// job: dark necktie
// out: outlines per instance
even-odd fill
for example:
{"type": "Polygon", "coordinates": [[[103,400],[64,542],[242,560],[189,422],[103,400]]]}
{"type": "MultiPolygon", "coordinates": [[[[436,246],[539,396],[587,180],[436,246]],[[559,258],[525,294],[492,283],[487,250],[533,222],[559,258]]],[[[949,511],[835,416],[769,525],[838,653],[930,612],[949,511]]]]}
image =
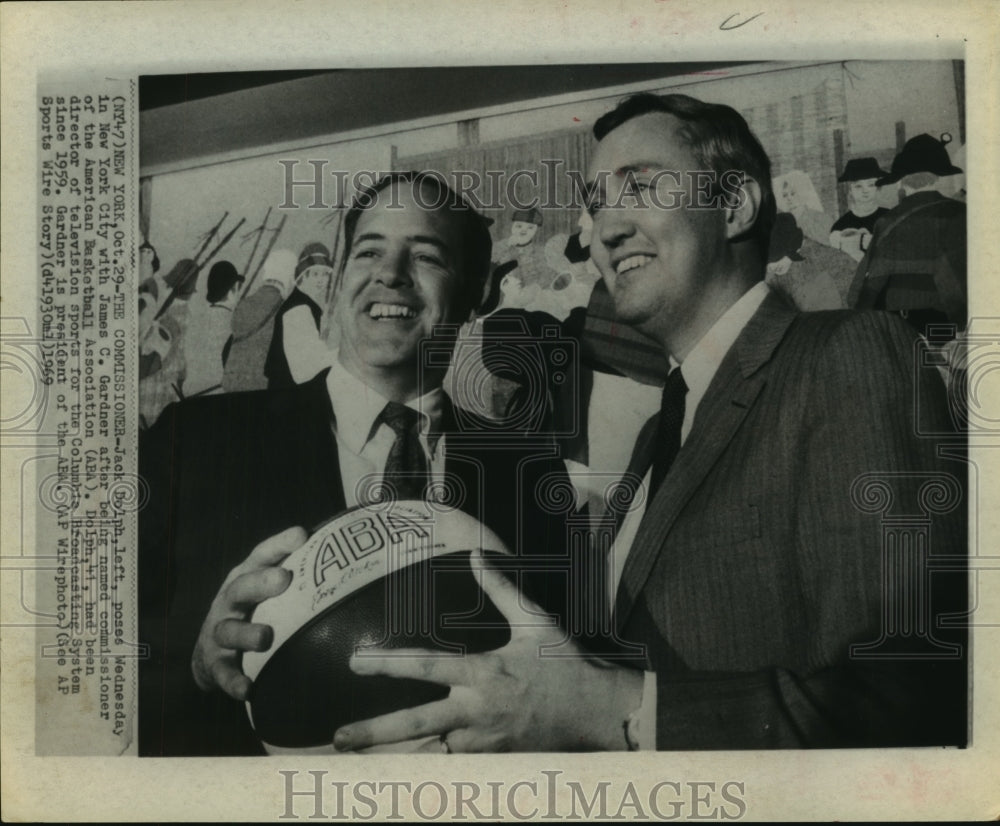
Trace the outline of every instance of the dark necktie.
{"type": "Polygon", "coordinates": [[[626,513],[631,509],[636,490],[652,466],[650,485],[646,498],[647,507],[680,449],[680,438],[684,415],[685,396],[688,389],[679,368],[674,368],[667,377],[661,399],[661,411],[646,423],[640,432],[625,474],[608,502],[608,509],[603,520],[603,529],[616,536],[626,513]]]}
{"type": "MultiPolygon", "coordinates": [[[[650,418],[640,432],[625,474],[618,484],[606,494],[607,510],[594,531],[592,550],[580,564],[587,581],[593,582],[592,593],[597,595],[593,603],[581,606],[586,621],[592,623],[604,620],[611,616],[610,603],[605,603],[607,587],[614,570],[612,552],[614,543],[626,515],[632,508],[636,493],[648,470],[652,467],[651,479],[645,502],[647,508],[680,449],[681,433],[687,387],[678,367],[667,376],[662,395],[660,413],[650,418]]],[[[618,548],[616,553],[628,553],[628,548],[618,548]]]]}
{"type": "Polygon", "coordinates": [[[420,414],[413,409],[397,402],[389,402],[376,421],[376,426],[383,422],[395,432],[395,440],[389,452],[385,467],[383,481],[392,487],[396,499],[422,499],[429,480],[428,462],[419,438],[419,428],[420,414]]]}
{"type": "Polygon", "coordinates": [[[685,411],[685,397],[688,389],[679,367],[671,371],[666,380],[663,391],[656,440],[653,448],[651,482],[649,494],[650,498],[655,494],[671,466],[681,446],[681,433],[685,411]]]}

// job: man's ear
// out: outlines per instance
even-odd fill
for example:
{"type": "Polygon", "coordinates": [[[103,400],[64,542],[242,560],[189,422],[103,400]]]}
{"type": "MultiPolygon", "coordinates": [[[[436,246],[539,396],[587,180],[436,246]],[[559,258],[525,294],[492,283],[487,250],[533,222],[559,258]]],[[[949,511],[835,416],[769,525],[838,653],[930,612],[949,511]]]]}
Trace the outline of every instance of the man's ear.
{"type": "Polygon", "coordinates": [[[725,210],[726,215],[727,239],[732,240],[743,236],[753,228],[761,208],[762,196],[759,184],[753,178],[748,177],[736,188],[727,194],[730,200],[725,210]]]}

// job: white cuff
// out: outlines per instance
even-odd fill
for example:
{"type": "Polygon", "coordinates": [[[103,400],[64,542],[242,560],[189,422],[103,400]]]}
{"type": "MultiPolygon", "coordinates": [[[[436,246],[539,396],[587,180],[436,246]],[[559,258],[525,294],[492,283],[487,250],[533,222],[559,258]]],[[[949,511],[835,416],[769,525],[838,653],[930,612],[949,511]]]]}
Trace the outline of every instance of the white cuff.
{"type": "Polygon", "coordinates": [[[629,751],[646,750],[656,750],[656,728],[657,724],[656,707],[657,676],[655,671],[646,671],[644,675],[643,689],[639,708],[629,714],[624,724],[625,740],[629,751]]]}
{"type": "Polygon", "coordinates": [[[640,750],[656,750],[656,739],[657,717],[656,713],[657,699],[657,675],[655,671],[646,671],[644,675],[642,701],[637,716],[638,726],[637,739],[640,750]]]}

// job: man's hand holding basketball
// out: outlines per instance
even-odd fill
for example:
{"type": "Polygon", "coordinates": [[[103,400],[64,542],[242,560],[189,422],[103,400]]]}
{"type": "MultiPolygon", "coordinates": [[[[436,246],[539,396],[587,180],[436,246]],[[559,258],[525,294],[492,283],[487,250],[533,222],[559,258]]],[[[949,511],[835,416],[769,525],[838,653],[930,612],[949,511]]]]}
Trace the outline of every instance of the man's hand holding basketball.
{"type": "Polygon", "coordinates": [[[473,568],[482,568],[482,588],[511,625],[511,642],[496,651],[458,657],[423,650],[365,651],[352,657],[351,666],[356,673],[421,679],[452,687],[446,699],[345,726],[336,733],[334,743],[338,750],[354,750],[438,734],[446,751],[462,752],[618,750],[626,749],[622,722],[641,705],[643,673],[600,661],[578,648],[575,655],[563,645],[558,656],[543,656],[543,647],[559,645],[565,635],[555,626],[538,626],[539,608],[529,604],[516,586],[474,553],[473,568]]]}
{"type": "Polygon", "coordinates": [[[206,691],[218,689],[238,700],[247,700],[252,681],[242,672],[240,660],[244,651],[266,651],[272,645],[273,631],[270,626],[250,622],[250,617],[258,604],[285,591],[292,579],[292,573],[279,565],[290,553],[304,544],[308,536],[301,527],[295,527],[273,536],[256,546],[247,558],[230,572],[215,598],[200,631],[191,662],[194,678],[199,687],[206,691]]]}

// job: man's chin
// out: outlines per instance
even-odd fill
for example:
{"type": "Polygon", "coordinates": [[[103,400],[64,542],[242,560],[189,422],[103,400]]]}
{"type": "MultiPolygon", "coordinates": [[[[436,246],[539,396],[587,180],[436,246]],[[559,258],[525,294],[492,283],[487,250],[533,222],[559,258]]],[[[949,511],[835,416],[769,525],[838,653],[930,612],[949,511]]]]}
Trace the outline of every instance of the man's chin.
{"type": "Polygon", "coordinates": [[[400,343],[388,341],[374,341],[366,344],[361,351],[365,361],[375,367],[389,367],[399,365],[411,365],[417,362],[418,356],[418,351],[416,347],[404,346],[400,343]]]}
{"type": "Polygon", "coordinates": [[[613,315],[615,322],[628,325],[638,330],[642,331],[645,323],[650,320],[649,306],[636,306],[626,301],[614,302],[614,311],[613,315]]]}

